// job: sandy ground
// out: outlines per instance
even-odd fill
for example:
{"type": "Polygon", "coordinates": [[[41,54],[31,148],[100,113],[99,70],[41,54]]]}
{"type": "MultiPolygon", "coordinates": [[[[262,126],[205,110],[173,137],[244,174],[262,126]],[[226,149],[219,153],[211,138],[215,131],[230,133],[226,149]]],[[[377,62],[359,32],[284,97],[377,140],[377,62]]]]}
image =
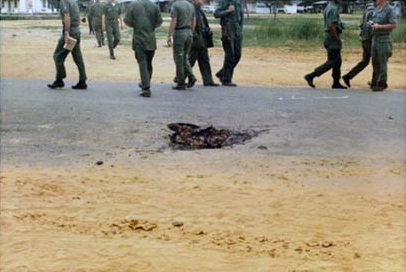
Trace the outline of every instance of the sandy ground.
{"type": "MultiPolygon", "coordinates": [[[[8,167],[1,170],[1,271],[232,271],[372,271],[405,271],[405,161],[375,158],[358,161],[342,158],[308,158],[289,156],[263,155],[259,152],[243,153],[233,149],[210,151],[182,152],[148,152],[132,150],[133,165],[126,164],[124,160],[99,166],[63,167],[8,167]],[[182,221],[184,226],[173,227],[173,221],[182,221]]],[[[52,53],[60,30],[29,29],[33,22],[1,22],[1,77],[53,79],[54,71],[52,53]]],[[[324,51],[305,53],[286,49],[246,48],[235,76],[236,82],[244,84],[275,85],[304,85],[302,76],[324,60],[324,51]]],[[[96,49],[94,40],[85,38],[83,42],[83,51],[90,80],[138,80],[138,70],[129,47],[120,46],[117,50],[118,61],[109,61],[107,48],[96,49]]],[[[154,82],[170,82],[174,73],[171,51],[160,43],[155,59],[154,82]]],[[[397,50],[391,60],[389,76],[392,88],[405,89],[406,50],[397,50]]],[[[360,50],[355,50],[344,55],[344,71],[358,61],[360,50]]],[[[210,49],[214,71],[220,67],[223,54],[220,48],[210,49]]],[[[354,80],[354,86],[364,88],[371,69],[354,80]]],[[[69,79],[74,80],[77,72],[70,59],[67,63],[69,79]]],[[[327,75],[316,81],[321,86],[328,86],[331,79],[327,75]]],[[[59,25],[60,22],[35,22],[41,25],[59,25]]]]}

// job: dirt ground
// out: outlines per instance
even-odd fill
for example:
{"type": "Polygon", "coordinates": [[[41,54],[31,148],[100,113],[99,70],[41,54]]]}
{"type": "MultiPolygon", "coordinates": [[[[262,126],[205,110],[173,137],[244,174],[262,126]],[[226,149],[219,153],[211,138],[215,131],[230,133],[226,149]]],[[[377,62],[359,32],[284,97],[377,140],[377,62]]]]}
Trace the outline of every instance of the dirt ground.
{"type": "MultiPolygon", "coordinates": [[[[135,154],[136,166],[130,166],[123,163],[75,167],[2,167],[0,180],[1,190],[1,271],[254,271],[325,271],[332,272],[345,271],[396,272],[405,270],[405,219],[405,162],[401,160],[384,160],[372,157],[364,161],[336,158],[309,158],[273,155],[272,160],[258,153],[242,154],[232,149],[214,151],[145,153],[141,151],[135,154]],[[184,222],[183,226],[173,226],[174,221],[184,222]]],[[[52,55],[60,30],[37,28],[32,26],[60,26],[58,21],[23,21],[7,22],[1,21],[1,77],[54,79],[52,55]]],[[[303,75],[325,60],[324,51],[310,52],[291,51],[286,48],[244,48],[242,61],[236,72],[235,81],[239,84],[304,86],[303,75]]],[[[116,62],[108,59],[108,48],[96,49],[94,39],[83,37],[83,51],[89,80],[139,81],[137,67],[130,47],[118,46],[116,62]]],[[[160,39],[155,61],[153,82],[171,82],[175,72],[171,52],[160,39]]],[[[391,88],[406,89],[406,50],[396,50],[390,63],[389,80],[391,88]]],[[[360,58],[360,49],[344,53],[343,71],[347,71],[360,58]]],[[[209,50],[214,72],[221,66],[223,53],[221,48],[209,50]]],[[[358,88],[365,88],[371,72],[371,67],[355,79],[353,85],[358,88]]],[[[75,80],[77,76],[73,61],[67,60],[68,80],[75,80]]],[[[328,87],[331,79],[327,75],[315,81],[319,86],[328,87]]]]}

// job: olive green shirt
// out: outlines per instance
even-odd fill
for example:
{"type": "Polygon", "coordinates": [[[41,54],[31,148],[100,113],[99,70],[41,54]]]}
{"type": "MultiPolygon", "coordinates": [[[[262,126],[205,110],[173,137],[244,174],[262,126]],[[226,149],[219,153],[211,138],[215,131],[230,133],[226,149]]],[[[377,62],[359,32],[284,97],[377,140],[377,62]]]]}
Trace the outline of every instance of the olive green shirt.
{"type": "Polygon", "coordinates": [[[104,13],[106,20],[107,24],[110,21],[116,22],[120,16],[121,14],[121,10],[120,5],[116,3],[113,6],[113,4],[109,2],[104,7],[103,15],[104,13]]]}
{"type": "Polygon", "coordinates": [[[361,30],[359,36],[361,41],[371,41],[372,39],[373,32],[371,27],[369,25],[368,27],[368,22],[372,20],[373,15],[374,7],[373,5],[368,5],[364,11],[363,16],[361,20],[360,29],[361,30]]]}
{"type": "Polygon", "coordinates": [[[171,17],[173,18],[177,18],[177,22],[174,30],[184,28],[191,27],[194,16],[195,18],[195,13],[194,6],[189,2],[185,0],[178,0],[172,5],[171,12],[171,17]]]}
{"type": "Polygon", "coordinates": [[[127,9],[126,15],[124,19],[125,24],[133,28],[133,47],[134,51],[138,46],[144,50],[156,50],[156,45],[155,28],[159,27],[163,22],[161,14],[158,5],[152,3],[148,0],[141,0],[130,4],[127,9]]]}
{"type": "Polygon", "coordinates": [[[214,13],[214,17],[221,18],[221,23],[223,30],[223,34],[242,34],[243,26],[243,10],[240,1],[236,0],[225,0],[220,2],[217,8],[214,13]],[[230,5],[234,5],[235,11],[230,13],[226,11],[230,5]]]}
{"type": "Polygon", "coordinates": [[[331,23],[335,23],[335,26],[337,26],[341,24],[340,14],[339,13],[338,6],[334,1],[330,1],[326,8],[324,10],[324,20],[325,32],[330,32],[330,25],[331,23]]]}
{"type": "Polygon", "coordinates": [[[95,17],[102,18],[102,17],[104,10],[104,5],[100,2],[95,2],[90,9],[89,13],[89,17],[95,17]]]}
{"type": "MultiPolygon", "coordinates": [[[[387,3],[385,6],[381,7],[376,7],[373,13],[373,16],[372,21],[380,25],[391,24],[395,24],[397,23],[397,19],[395,13],[389,4],[387,3]]],[[[375,40],[384,41],[390,41],[390,36],[391,30],[384,30],[380,29],[378,30],[374,30],[373,35],[373,36],[375,40]]]]}
{"type": "Polygon", "coordinates": [[[70,27],[78,27],[79,25],[79,8],[77,2],[74,0],[61,0],[60,5],[60,16],[61,14],[63,24],[65,24],[64,19],[64,15],[69,12],[71,24],[70,27]]]}

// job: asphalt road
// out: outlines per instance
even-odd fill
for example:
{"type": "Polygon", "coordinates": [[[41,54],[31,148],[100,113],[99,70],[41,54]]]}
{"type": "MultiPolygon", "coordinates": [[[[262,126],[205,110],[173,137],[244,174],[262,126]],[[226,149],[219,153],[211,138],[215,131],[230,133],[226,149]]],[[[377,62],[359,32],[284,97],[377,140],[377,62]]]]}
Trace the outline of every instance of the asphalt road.
{"type": "Polygon", "coordinates": [[[270,155],[289,155],[309,157],[341,157],[361,159],[371,157],[396,161],[405,159],[405,142],[406,92],[392,91],[376,93],[366,90],[340,90],[281,87],[265,87],[243,86],[235,88],[205,88],[199,85],[188,91],[173,91],[168,84],[154,84],[153,96],[149,99],[139,97],[135,82],[90,82],[88,91],[71,90],[70,86],[75,82],[67,82],[67,88],[60,90],[49,90],[46,86],[48,82],[41,80],[1,79],[1,153],[3,166],[30,165],[34,166],[79,163],[87,158],[132,151],[149,152],[168,150],[168,133],[167,124],[174,122],[187,122],[204,126],[213,125],[219,128],[265,130],[259,136],[243,145],[234,146],[233,149],[249,152],[259,152],[258,146],[266,146],[270,155]]]}

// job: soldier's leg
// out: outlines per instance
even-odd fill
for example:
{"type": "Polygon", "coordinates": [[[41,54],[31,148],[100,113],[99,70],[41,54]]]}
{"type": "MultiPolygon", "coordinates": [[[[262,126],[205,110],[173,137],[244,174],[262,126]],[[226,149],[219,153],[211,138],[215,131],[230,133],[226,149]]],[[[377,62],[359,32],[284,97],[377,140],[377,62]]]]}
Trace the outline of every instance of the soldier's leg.
{"type": "Polygon", "coordinates": [[[203,82],[203,84],[206,84],[213,83],[212,73],[210,63],[208,52],[208,49],[206,48],[199,50],[198,59],[198,63],[200,71],[202,76],[203,82]]]}
{"type": "Polygon", "coordinates": [[[183,64],[184,62],[183,58],[184,60],[185,51],[184,53],[185,47],[185,40],[183,36],[181,35],[180,31],[175,31],[174,35],[173,36],[173,54],[174,60],[176,67],[176,75],[177,83],[180,85],[185,85],[185,76],[183,64]]]}
{"type": "Polygon", "coordinates": [[[107,23],[106,30],[108,44],[110,55],[110,56],[114,56],[114,52],[113,41],[114,38],[113,33],[113,26],[112,28],[111,24],[107,23]]]}
{"type": "Polygon", "coordinates": [[[101,30],[101,38],[102,44],[104,47],[105,43],[105,39],[103,30],[101,30]]]}
{"type": "Polygon", "coordinates": [[[341,77],[341,67],[342,63],[341,54],[341,49],[334,49],[332,50],[331,51],[331,61],[333,62],[333,66],[332,75],[334,82],[334,84],[339,84],[339,81],[341,77]]]}
{"type": "Polygon", "coordinates": [[[196,80],[193,74],[193,71],[190,64],[189,57],[189,52],[190,54],[193,38],[191,31],[188,35],[186,31],[185,36],[185,53],[183,57],[183,63],[185,76],[189,78],[189,82],[191,78],[195,80],[196,80]]]}
{"type": "Polygon", "coordinates": [[[121,38],[120,31],[120,29],[118,24],[117,22],[114,26],[114,39],[113,48],[117,48],[116,47],[119,43],[121,38]]]}
{"type": "Polygon", "coordinates": [[[150,80],[152,78],[153,70],[153,68],[152,61],[155,54],[155,51],[153,50],[144,51],[146,52],[147,61],[149,76],[150,80]]]}
{"type": "Polygon", "coordinates": [[[93,27],[96,35],[96,39],[99,47],[103,46],[102,45],[102,30],[101,25],[99,25],[93,24],[93,27]]]}
{"type": "Polygon", "coordinates": [[[372,62],[373,71],[371,84],[371,88],[374,88],[372,87],[377,86],[378,81],[378,77],[380,64],[379,62],[380,60],[378,56],[378,48],[377,50],[378,43],[374,41],[373,41],[371,50],[372,62]]]}
{"type": "Polygon", "coordinates": [[[315,68],[314,72],[310,74],[314,77],[318,77],[320,76],[331,69],[333,66],[334,62],[333,57],[333,53],[332,49],[327,49],[327,52],[328,58],[326,62],[315,68]]]}
{"type": "Polygon", "coordinates": [[[73,38],[75,38],[77,39],[77,43],[73,50],[72,51],[72,56],[74,61],[77,66],[79,73],[79,81],[86,81],[87,77],[86,78],[85,66],[83,58],[81,51],[80,42],[80,34],[79,34],[73,38]]]}
{"type": "Polygon", "coordinates": [[[140,47],[136,47],[135,53],[135,57],[136,57],[138,63],[141,80],[141,86],[143,90],[149,89],[150,87],[150,75],[149,75],[147,59],[146,52],[142,49],[140,47]]]}
{"type": "Polygon", "coordinates": [[[64,64],[65,60],[69,53],[69,51],[63,48],[64,44],[64,36],[62,36],[59,40],[55,49],[53,56],[54,61],[56,68],[56,80],[62,80],[67,77],[66,76],[66,70],[64,64]]]}
{"type": "Polygon", "coordinates": [[[361,61],[355,66],[344,76],[342,77],[346,77],[351,80],[353,78],[359,73],[367,67],[370,61],[371,55],[371,41],[364,41],[362,45],[363,51],[363,56],[361,61]]]}
{"type": "Polygon", "coordinates": [[[199,53],[200,55],[200,51],[201,50],[197,49],[192,48],[189,54],[189,60],[191,67],[193,67],[198,59],[199,53]]]}
{"type": "Polygon", "coordinates": [[[234,40],[234,51],[233,60],[231,74],[231,78],[230,78],[232,81],[233,73],[235,68],[239,62],[241,58],[242,49],[242,45],[241,38],[237,37],[234,40]]]}
{"type": "Polygon", "coordinates": [[[93,30],[94,30],[92,25],[92,21],[90,17],[87,17],[88,24],[89,28],[89,34],[92,34],[93,30]]]}
{"type": "Polygon", "coordinates": [[[386,88],[387,86],[387,71],[388,61],[392,54],[392,46],[390,42],[383,42],[380,44],[379,53],[380,63],[381,63],[379,71],[378,78],[377,83],[378,81],[378,86],[381,87],[386,88]]]}
{"type": "Polygon", "coordinates": [[[231,39],[225,38],[223,40],[223,46],[225,53],[224,62],[222,70],[222,76],[221,80],[223,83],[227,83],[231,82],[232,72],[232,71],[234,64],[234,47],[233,42],[231,39]]]}

